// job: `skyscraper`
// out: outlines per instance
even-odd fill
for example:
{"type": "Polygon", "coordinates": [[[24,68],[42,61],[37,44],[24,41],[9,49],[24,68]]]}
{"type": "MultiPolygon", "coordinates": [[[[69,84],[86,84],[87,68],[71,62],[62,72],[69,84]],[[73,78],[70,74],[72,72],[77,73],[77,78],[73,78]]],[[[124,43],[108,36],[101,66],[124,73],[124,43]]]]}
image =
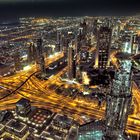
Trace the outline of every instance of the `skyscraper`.
{"type": "Polygon", "coordinates": [[[133,46],[134,40],[134,36],[131,32],[131,34],[125,34],[122,38],[122,51],[128,53],[133,53],[133,46]]]}
{"type": "Polygon", "coordinates": [[[132,54],[134,54],[134,55],[139,53],[140,51],[140,36],[139,36],[136,34],[135,33],[132,37],[132,47],[131,45],[132,50],[132,54]]]}
{"type": "Polygon", "coordinates": [[[61,34],[58,30],[57,32],[57,36],[56,45],[56,52],[60,52],[61,50],[61,34]]]}
{"type": "Polygon", "coordinates": [[[76,78],[76,61],[75,48],[75,41],[73,40],[70,44],[69,42],[68,53],[68,77],[71,81],[73,78],[76,78]]]}
{"type": "Polygon", "coordinates": [[[121,61],[120,62],[120,68],[116,73],[114,81],[113,81],[111,93],[108,95],[107,96],[107,102],[106,113],[105,132],[105,140],[123,140],[124,138],[123,136],[125,131],[128,115],[131,103],[132,96],[131,95],[131,61],[128,57],[128,54],[122,54],[123,57],[121,61]]]}
{"type": "Polygon", "coordinates": [[[45,64],[43,50],[42,39],[40,38],[41,39],[37,39],[37,64],[41,72],[41,74],[45,74],[46,72],[45,64]]]}
{"type": "Polygon", "coordinates": [[[14,55],[14,62],[15,70],[17,71],[21,70],[21,63],[20,60],[21,62],[20,57],[20,53],[18,52],[17,51],[14,55]]]}
{"type": "Polygon", "coordinates": [[[85,20],[85,18],[81,24],[80,22],[80,26],[82,30],[82,35],[85,37],[87,34],[87,24],[85,20]]]}
{"type": "Polygon", "coordinates": [[[138,53],[140,53],[140,35],[137,35],[136,40],[138,47],[138,53]]]}
{"type": "Polygon", "coordinates": [[[78,61],[79,64],[84,65],[85,63],[85,66],[88,62],[89,54],[89,47],[87,46],[81,46],[79,54],[78,61]]]}
{"type": "Polygon", "coordinates": [[[28,63],[33,63],[31,62],[35,61],[36,57],[36,49],[34,44],[32,43],[31,42],[28,48],[28,63]]]}
{"type": "Polygon", "coordinates": [[[110,51],[111,39],[112,30],[110,28],[106,27],[100,27],[100,28],[98,32],[97,39],[97,49],[96,58],[96,62],[95,66],[99,68],[107,68],[109,65],[109,55],[110,51]]]}

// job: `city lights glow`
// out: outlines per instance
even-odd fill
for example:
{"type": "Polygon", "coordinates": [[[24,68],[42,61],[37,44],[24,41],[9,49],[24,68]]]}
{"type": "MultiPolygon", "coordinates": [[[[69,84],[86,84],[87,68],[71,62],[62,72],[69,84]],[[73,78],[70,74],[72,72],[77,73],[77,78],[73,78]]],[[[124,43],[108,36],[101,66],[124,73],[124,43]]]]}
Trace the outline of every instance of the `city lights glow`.
{"type": "Polygon", "coordinates": [[[83,76],[82,80],[83,78],[83,84],[88,85],[89,85],[90,81],[89,76],[88,78],[87,72],[82,72],[82,78],[83,76]]]}
{"type": "Polygon", "coordinates": [[[26,71],[30,70],[32,68],[30,67],[32,66],[28,65],[24,67],[23,70],[26,71]]]}
{"type": "Polygon", "coordinates": [[[124,52],[131,53],[131,47],[130,42],[125,42],[124,48],[124,52]]]}
{"type": "Polygon", "coordinates": [[[106,140],[114,138],[119,139],[119,133],[122,138],[129,135],[130,139],[134,140],[135,138],[139,139],[140,129],[140,80],[140,37],[137,32],[139,20],[135,17],[131,18],[127,17],[54,17],[43,18],[39,17],[28,17],[20,18],[18,24],[13,24],[6,22],[0,29],[1,42],[0,61],[0,121],[0,134],[3,138],[6,133],[13,133],[11,137],[19,139],[46,139],[63,139],[78,140],[85,140],[89,139],[106,140]],[[21,125],[21,128],[10,123],[13,122],[21,125]],[[7,112],[11,114],[9,117],[5,115],[7,112]]]}

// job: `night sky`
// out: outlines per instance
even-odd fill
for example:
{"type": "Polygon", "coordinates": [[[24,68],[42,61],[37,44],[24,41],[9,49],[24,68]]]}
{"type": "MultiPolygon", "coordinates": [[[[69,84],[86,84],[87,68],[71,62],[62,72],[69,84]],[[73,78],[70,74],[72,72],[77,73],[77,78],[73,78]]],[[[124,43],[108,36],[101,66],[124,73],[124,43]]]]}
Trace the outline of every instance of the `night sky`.
{"type": "Polygon", "coordinates": [[[17,19],[15,18],[22,17],[33,16],[37,17],[39,16],[43,17],[52,16],[58,17],[56,16],[86,16],[84,15],[91,16],[123,16],[139,14],[140,12],[140,0],[136,2],[135,0],[114,0],[66,0],[0,0],[0,20],[17,19]]]}

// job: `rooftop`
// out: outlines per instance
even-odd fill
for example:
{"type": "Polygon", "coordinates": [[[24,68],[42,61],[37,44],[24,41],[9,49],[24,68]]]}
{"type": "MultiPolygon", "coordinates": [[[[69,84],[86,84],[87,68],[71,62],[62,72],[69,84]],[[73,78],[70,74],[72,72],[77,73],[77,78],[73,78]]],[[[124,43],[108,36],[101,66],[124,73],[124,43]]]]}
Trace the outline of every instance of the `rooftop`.
{"type": "Polygon", "coordinates": [[[30,101],[28,99],[22,98],[15,104],[20,105],[24,105],[24,106],[30,103],[30,101]]]}
{"type": "Polygon", "coordinates": [[[130,60],[131,58],[131,54],[127,53],[120,52],[116,54],[116,57],[120,60],[130,60]]]}

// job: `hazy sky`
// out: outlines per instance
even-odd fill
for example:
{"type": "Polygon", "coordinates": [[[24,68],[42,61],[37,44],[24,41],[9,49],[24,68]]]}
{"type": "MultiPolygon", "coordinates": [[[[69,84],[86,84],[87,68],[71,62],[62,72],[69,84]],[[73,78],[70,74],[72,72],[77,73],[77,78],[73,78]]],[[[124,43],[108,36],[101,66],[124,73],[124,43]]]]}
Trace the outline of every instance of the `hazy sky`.
{"type": "Polygon", "coordinates": [[[0,20],[5,19],[13,19],[18,17],[31,16],[77,16],[88,15],[92,16],[113,15],[133,15],[137,13],[140,13],[140,0],[136,2],[136,0],[89,0],[0,0],[0,20]]]}

